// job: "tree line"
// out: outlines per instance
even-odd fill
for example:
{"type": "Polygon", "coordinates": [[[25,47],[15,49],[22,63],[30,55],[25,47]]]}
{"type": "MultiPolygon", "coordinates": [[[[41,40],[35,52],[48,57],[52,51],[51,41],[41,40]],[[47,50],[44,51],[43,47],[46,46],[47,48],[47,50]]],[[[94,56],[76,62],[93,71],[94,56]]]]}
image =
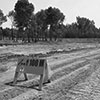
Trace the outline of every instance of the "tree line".
{"type": "Polygon", "coordinates": [[[4,28],[0,27],[0,39],[7,39],[16,41],[19,40],[30,42],[34,42],[42,40],[47,41],[57,40],[59,38],[99,38],[100,36],[100,27],[99,29],[95,26],[95,22],[94,21],[84,17],[79,17],[81,16],[76,17],[76,22],[74,22],[71,24],[64,24],[65,16],[60,10],[60,9],[53,7],[49,7],[46,9],[42,9],[36,13],[34,13],[35,7],[34,9],[34,5],[27,0],[18,0],[15,5],[14,8],[15,9],[11,11],[6,15],[4,15],[2,10],[0,10],[0,26],[7,21],[7,17],[11,20],[12,26],[11,24],[11,28],[4,28]]]}

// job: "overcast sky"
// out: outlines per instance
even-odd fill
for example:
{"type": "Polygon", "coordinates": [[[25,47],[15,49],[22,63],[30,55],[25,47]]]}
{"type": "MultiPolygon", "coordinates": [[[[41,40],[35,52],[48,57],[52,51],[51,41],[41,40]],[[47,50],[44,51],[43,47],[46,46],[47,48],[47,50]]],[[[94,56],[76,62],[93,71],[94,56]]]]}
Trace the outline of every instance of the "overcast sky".
{"type": "MultiPolygon", "coordinates": [[[[35,14],[38,11],[42,10],[40,9],[45,9],[49,7],[50,6],[58,8],[62,11],[60,12],[63,12],[65,16],[65,23],[68,23],[69,24],[73,22],[76,22],[76,16],[85,17],[91,19],[89,20],[94,20],[96,27],[100,27],[100,0],[29,0],[29,2],[33,3],[33,4],[35,8],[35,14]]],[[[17,1],[18,0],[0,0],[0,9],[3,10],[4,13],[6,14],[10,11],[14,9],[14,6],[17,1]]],[[[7,26],[9,25],[10,27],[10,21],[7,21],[9,22],[3,25],[3,26],[7,26]]]]}

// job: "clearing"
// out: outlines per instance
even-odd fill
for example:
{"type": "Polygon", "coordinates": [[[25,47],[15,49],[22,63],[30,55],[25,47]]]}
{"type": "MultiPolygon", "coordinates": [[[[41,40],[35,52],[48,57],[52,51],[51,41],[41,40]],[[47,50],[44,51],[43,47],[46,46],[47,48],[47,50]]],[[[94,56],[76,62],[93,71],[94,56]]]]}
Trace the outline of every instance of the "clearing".
{"type": "Polygon", "coordinates": [[[99,42],[95,40],[89,41],[88,39],[80,40],[76,40],[72,39],[72,41],[69,39],[65,41],[45,43],[46,42],[40,42],[33,44],[4,46],[0,47],[0,100],[100,100],[100,49],[100,44],[99,42]],[[36,54],[47,59],[48,65],[51,69],[53,73],[51,77],[51,83],[45,84],[43,86],[43,90],[41,91],[38,90],[39,81],[39,77],[38,75],[34,75],[28,74],[28,80],[24,82],[24,78],[22,74],[20,77],[16,85],[15,86],[11,86],[14,76],[18,58],[19,57],[23,55],[30,55],[36,54]]]}

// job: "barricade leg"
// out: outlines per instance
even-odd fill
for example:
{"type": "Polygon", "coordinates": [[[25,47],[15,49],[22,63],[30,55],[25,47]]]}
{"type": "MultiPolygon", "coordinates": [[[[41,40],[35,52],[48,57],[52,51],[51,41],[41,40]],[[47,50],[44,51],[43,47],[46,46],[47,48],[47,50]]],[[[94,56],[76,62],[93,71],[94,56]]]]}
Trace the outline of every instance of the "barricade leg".
{"type": "Polygon", "coordinates": [[[46,83],[50,83],[51,82],[50,79],[52,75],[52,72],[49,66],[48,67],[46,62],[46,64],[44,74],[44,78],[43,79],[44,85],[46,83]]]}
{"type": "Polygon", "coordinates": [[[24,74],[25,80],[28,80],[27,74],[25,72],[24,74]]]}
{"type": "Polygon", "coordinates": [[[13,84],[12,85],[16,84],[17,83],[17,79],[19,75],[19,72],[15,72],[14,81],[13,79],[13,84]]]}
{"type": "Polygon", "coordinates": [[[39,86],[39,90],[42,90],[43,80],[43,75],[40,75],[40,81],[39,86]]]}

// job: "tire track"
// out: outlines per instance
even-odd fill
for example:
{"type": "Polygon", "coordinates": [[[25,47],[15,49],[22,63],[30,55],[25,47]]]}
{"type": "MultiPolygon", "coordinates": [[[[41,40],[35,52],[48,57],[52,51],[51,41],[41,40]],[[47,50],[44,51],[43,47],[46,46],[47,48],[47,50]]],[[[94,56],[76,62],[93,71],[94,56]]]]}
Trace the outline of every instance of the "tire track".
{"type": "MultiPolygon", "coordinates": [[[[0,92],[0,98],[1,98],[1,100],[6,97],[5,96],[3,96],[3,94],[6,94],[6,96],[7,98],[11,98],[11,96],[12,96],[12,98],[17,96],[16,96],[21,94],[27,91],[30,90],[29,88],[30,88],[30,86],[33,86],[40,83],[39,82],[38,79],[35,78],[34,80],[32,80],[29,84],[29,81],[28,80],[26,84],[22,84],[22,85],[17,85],[17,87],[10,87],[4,90],[5,90],[0,92]],[[13,95],[14,91],[17,92],[13,95]],[[11,95],[9,96],[9,95],[11,95]],[[21,92],[20,92],[21,91],[21,92]],[[13,96],[12,95],[13,95],[13,96]]],[[[68,66],[65,66],[63,68],[59,68],[59,71],[58,72],[56,71],[56,73],[54,73],[53,77],[52,77],[52,81],[54,81],[54,78],[53,78],[58,73],[62,71],[62,69],[64,69],[64,70],[68,68],[68,71],[71,66],[76,64],[75,63],[77,64],[81,64],[82,63],[82,61],[77,61],[77,62],[74,62],[74,64],[73,63],[68,66]]],[[[70,70],[70,72],[69,73],[65,73],[61,75],[62,76],[66,74],[68,74],[71,73],[73,70],[70,70]]],[[[57,76],[56,79],[57,79],[57,76]]],[[[84,61],[83,62],[84,63],[84,61]]],[[[60,77],[59,77],[60,78],[60,77]]]]}
{"type": "Polygon", "coordinates": [[[95,69],[95,66],[90,66],[90,64],[87,65],[83,67],[85,68],[81,68],[77,70],[76,71],[71,73],[67,75],[65,75],[62,77],[54,81],[50,84],[45,87],[43,87],[43,90],[44,94],[40,92],[37,91],[37,92],[33,90],[27,91],[29,92],[24,93],[21,95],[18,96],[20,97],[16,97],[13,99],[10,100],[25,100],[23,99],[28,100],[34,100],[32,99],[36,100],[40,100],[41,97],[43,99],[41,100],[46,100],[48,99],[44,98],[45,97],[49,98],[48,100],[56,100],[57,99],[53,99],[55,98],[55,94],[53,93],[57,93],[58,95],[58,92],[63,91],[60,89],[65,89],[66,84],[67,82],[67,90],[69,89],[80,82],[81,81],[85,79],[89,76],[96,70],[97,70],[98,66],[97,65],[95,69]],[[50,98],[52,97],[53,97],[52,99],[50,98]],[[42,97],[39,96],[41,95],[42,97]]]}
{"type": "MultiPolygon", "coordinates": [[[[21,94],[21,93],[23,93],[29,90],[29,89],[26,89],[26,88],[25,89],[21,87],[16,87],[14,89],[11,89],[11,92],[8,93],[8,94],[10,94],[15,91],[14,90],[18,91],[18,92],[21,91],[21,93],[20,93],[21,94]]],[[[5,98],[7,97],[11,98],[10,95],[7,96],[7,93],[8,91],[5,91],[6,97],[5,98]]],[[[66,74],[66,75],[70,73],[66,73],[66,72],[64,74],[62,74],[62,78],[66,74]]],[[[85,58],[81,56],[82,58],[77,58],[77,61],[78,59],[84,60],[82,58],[85,58]]],[[[14,97],[20,94],[17,94],[11,97],[14,97]]],[[[63,68],[60,68],[59,73],[61,72],[60,70],[62,70],[63,68]]],[[[57,69],[59,69],[59,67],[55,68],[55,70],[57,69]]],[[[87,58],[91,58],[91,54],[90,57],[87,58]]],[[[61,67],[64,62],[60,66],[61,67]]],[[[35,83],[36,85],[38,82],[35,83]]],[[[89,56],[88,53],[87,56],[89,56]]],[[[97,57],[98,57],[98,54],[97,54],[97,57]]],[[[74,63],[76,60],[74,60],[74,63]]],[[[67,64],[64,64],[63,66],[67,64]]],[[[55,71],[55,73],[58,71],[55,71]]],[[[54,75],[57,76],[57,74],[54,75]]],[[[93,55],[92,56],[94,56],[95,54],[93,55]]],[[[63,72],[65,69],[62,71],[63,72]]],[[[71,64],[70,66],[72,66],[71,64]]],[[[54,81],[55,78],[53,80],[54,81]]],[[[56,79],[58,79],[57,77],[56,79]]],[[[34,84],[33,82],[32,84],[34,84]]],[[[82,66],[84,65],[84,64],[82,66]]],[[[86,56],[85,56],[86,57],[86,56]]],[[[93,57],[94,58],[94,57],[93,57]]],[[[75,59],[75,58],[74,58],[75,59]]],[[[68,67],[68,66],[67,66],[68,67]]],[[[53,68],[53,67],[52,67],[53,68]]],[[[54,69],[53,69],[54,70],[54,69]]],[[[69,70],[69,69],[68,69],[69,70]]],[[[53,76],[54,77],[54,76],[53,76]]],[[[60,78],[60,77],[59,77],[60,78]]],[[[35,80],[35,79],[34,79],[35,80]]],[[[27,84],[26,84],[27,85],[27,84]]],[[[9,89],[10,90],[10,89],[9,89]]],[[[12,94],[13,95],[13,94],[12,94]]],[[[0,96],[1,97],[1,96],[0,96]]],[[[3,99],[2,100],[3,100],[3,99]]],[[[5,100],[5,99],[4,99],[5,100]]],[[[19,99],[18,100],[19,100],[19,99]]]]}
{"type": "MultiPolygon", "coordinates": [[[[66,61],[66,64],[67,64],[67,62],[69,61],[69,63],[71,63],[71,61],[76,59],[77,60],[81,58],[85,59],[85,56],[87,56],[87,57],[90,56],[91,53],[91,56],[94,56],[96,53],[98,53],[97,55],[99,55],[100,53],[99,51],[100,49],[96,49],[96,50],[88,51],[88,52],[86,52],[85,54],[82,54],[81,55],[80,54],[76,56],[74,55],[74,56],[73,55],[70,58],[66,58],[66,56],[68,56],[68,54],[64,56],[64,58],[62,58],[62,60],[59,61],[57,61],[56,62],[55,61],[53,63],[49,63],[49,60],[47,59],[48,64],[50,67],[55,69],[57,67],[58,68],[58,67],[61,67],[61,64],[60,63],[62,62],[62,66],[65,65],[65,63],[63,61],[66,58],[65,62],[66,61]],[[90,54],[87,53],[90,53],[90,54]],[[92,52],[94,52],[92,53],[92,52]],[[54,67],[55,67],[55,68],[54,67]]],[[[11,75],[9,76],[9,75],[7,75],[7,77],[3,77],[1,78],[0,83],[6,83],[13,80],[14,72],[15,72],[15,69],[11,70],[11,72],[9,72],[11,75]],[[10,79],[9,79],[10,76],[10,79]]],[[[69,54],[69,56],[71,55],[69,54]]],[[[7,73],[8,74],[8,73],[7,73]]],[[[5,75],[4,75],[5,76],[5,75]]]]}
{"type": "Polygon", "coordinates": [[[85,65],[87,66],[83,66],[86,68],[81,68],[76,71],[76,73],[74,72],[73,72],[67,75],[65,75],[59,79],[56,80],[46,86],[44,86],[42,92],[38,91],[35,90],[35,92],[32,88],[31,90],[20,95],[14,98],[10,99],[11,100],[54,100],[54,97],[58,95],[59,91],[61,91],[61,88],[64,89],[61,87],[66,85],[62,84],[63,83],[61,82],[66,83],[65,81],[67,80],[67,83],[68,87],[72,86],[71,79],[70,81],[69,77],[73,77],[74,75],[74,73],[76,74],[83,71],[83,70],[87,70],[87,67],[89,67],[89,65],[85,65]]]}

